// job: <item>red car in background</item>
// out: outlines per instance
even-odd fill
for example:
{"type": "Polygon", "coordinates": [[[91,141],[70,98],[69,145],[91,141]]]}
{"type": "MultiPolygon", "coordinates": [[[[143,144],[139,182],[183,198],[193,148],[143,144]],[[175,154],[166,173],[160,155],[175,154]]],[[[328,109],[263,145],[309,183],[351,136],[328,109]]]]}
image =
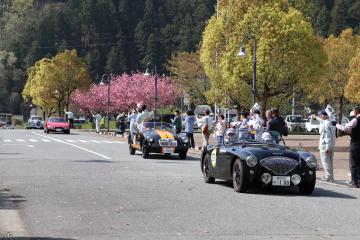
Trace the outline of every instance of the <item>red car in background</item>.
{"type": "Polygon", "coordinates": [[[66,134],[70,134],[70,125],[66,120],[64,117],[51,117],[47,119],[45,123],[44,130],[45,133],[54,132],[62,132],[66,134]]]}

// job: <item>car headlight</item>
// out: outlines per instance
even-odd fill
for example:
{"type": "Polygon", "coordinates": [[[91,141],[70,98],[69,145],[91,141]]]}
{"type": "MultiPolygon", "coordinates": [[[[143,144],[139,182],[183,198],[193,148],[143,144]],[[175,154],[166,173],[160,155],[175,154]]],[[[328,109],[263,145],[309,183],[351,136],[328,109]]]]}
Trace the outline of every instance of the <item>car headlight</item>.
{"type": "Polygon", "coordinates": [[[250,155],[252,156],[248,156],[246,159],[246,162],[247,166],[252,167],[256,166],[258,162],[258,160],[254,155],[250,155]]]}
{"type": "Polygon", "coordinates": [[[185,136],[183,137],[182,138],[183,143],[188,143],[189,139],[185,136]]]}
{"type": "Polygon", "coordinates": [[[155,141],[154,140],[151,136],[147,136],[146,140],[151,143],[155,141]]]}
{"type": "Polygon", "coordinates": [[[306,161],[306,165],[310,168],[316,168],[317,164],[317,160],[314,156],[311,156],[307,157],[305,161],[306,161]]]}

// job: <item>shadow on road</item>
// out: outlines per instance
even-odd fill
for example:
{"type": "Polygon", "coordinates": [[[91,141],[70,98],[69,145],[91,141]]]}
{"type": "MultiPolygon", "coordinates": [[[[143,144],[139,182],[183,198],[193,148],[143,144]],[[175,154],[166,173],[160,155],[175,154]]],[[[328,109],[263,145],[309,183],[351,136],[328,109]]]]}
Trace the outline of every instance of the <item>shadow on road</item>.
{"type": "Polygon", "coordinates": [[[17,209],[21,207],[21,206],[26,200],[23,196],[12,194],[10,190],[8,189],[1,189],[0,192],[0,209],[17,209]]]}
{"type": "Polygon", "coordinates": [[[187,156],[186,159],[180,159],[178,158],[178,154],[176,154],[169,156],[159,155],[155,154],[151,154],[147,160],[163,160],[164,162],[167,161],[185,161],[183,162],[190,161],[199,161],[199,158],[191,156],[187,156]]]}
{"type": "Polygon", "coordinates": [[[70,238],[59,238],[43,237],[29,237],[31,238],[27,237],[0,237],[0,240],[74,240],[70,238]]]}
{"type": "MultiPolygon", "coordinates": [[[[319,187],[315,187],[315,188],[314,192],[310,195],[302,195],[298,190],[296,187],[287,188],[267,187],[261,188],[263,187],[258,187],[256,188],[252,188],[248,190],[247,194],[252,194],[271,195],[275,195],[280,196],[278,195],[293,197],[302,196],[318,198],[320,197],[327,198],[353,199],[357,199],[357,198],[351,195],[341,193],[319,187]]],[[[233,188],[232,182],[228,181],[216,181],[215,184],[221,185],[225,187],[233,188]]]]}

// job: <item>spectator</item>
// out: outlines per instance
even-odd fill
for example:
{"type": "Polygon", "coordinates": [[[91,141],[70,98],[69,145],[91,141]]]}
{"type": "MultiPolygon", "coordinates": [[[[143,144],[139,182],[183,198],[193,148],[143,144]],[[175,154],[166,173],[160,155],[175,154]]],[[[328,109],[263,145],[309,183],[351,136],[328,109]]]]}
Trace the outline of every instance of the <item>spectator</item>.
{"type": "Polygon", "coordinates": [[[258,109],[254,109],[251,114],[251,120],[249,123],[251,130],[254,130],[255,132],[255,139],[256,141],[260,141],[262,140],[263,126],[263,121],[260,115],[260,110],[258,109]]]}
{"type": "Polygon", "coordinates": [[[336,124],[336,128],[342,131],[346,132],[350,132],[350,138],[351,136],[349,152],[350,151],[349,165],[351,173],[351,185],[354,187],[359,188],[360,186],[360,106],[355,106],[353,110],[355,113],[356,117],[355,117],[348,123],[344,125],[336,124]]]}
{"type": "Polygon", "coordinates": [[[177,134],[181,133],[182,127],[182,122],[180,114],[180,112],[181,111],[177,110],[175,112],[175,118],[172,120],[176,134],[177,134]]]}
{"type": "Polygon", "coordinates": [[[125,121],[126,117],[124,113],[119,113],[119,114],[116,118],[117,126],[118,124],[118,129],[117,133],[120,134],[124,134],[125,130],[125,121]]]}
{"type": "Polygon", "coordinates": [[[202,132],[203,142],[202,147],[204,148],[209,144],[209,140],[211,132],[213,128],[212,120],[213,121],[212,117],[210,117],[210,110],[206,109],[208,110],[205,110],[205,117],[202,119],[201,119],[204,124],[202,127],[202,132]]]}
{"type": "Polygon", "coordinates": [[[73,112],[69,111],[66,111],[64,108],[64,112],[66,116],[66,118],[70,126],[70,128],[73,128],[74,119],[74,115],[73,112]]]}
{"type": "Polygon", "coordinates": [[[249,130],[249,125],[250,117],[249,112],[245,111],[242,111],[241,114],[241,123],[239,129],[239,139],[244,139],[242,140],[248,139],[249,135],[248,128],[249,130]]]}
{"type": "Polygon", "coordinates": [[[99,110],[95,116],[92,112],[92,117],[96,119],[95,120],[96,132],[99,133],[100,131],[100,122],[102,118],[101,113],[100,115],[100,111],[99,110]]]}
{"type": "Polygon", "coordinates": [[[330,120],[326,111],[322,111],[320,114],[320,117],[323,121],[319,129],[320,135],[319,143],[320,157],[323,167],[325,175],[323,179],[323,180],[328,181],[333,181],[334,179],[333,168],[333,160],[335,144],[335,139],[336,139],[334,126],[332,125],[330,120]]]}
{"type": "Polygon", "coordinates": [[[279,112],[278,109],[274,108],[270,111],[272,112],[272,117],[269,122],[268,120],[267,126],[267,130],[273,132],[271,133],[277,144],[280,140],[283,137],[281,136],[287,135],[287,129],[286,124],[283,118],[279,116],[279,112]]]}
{"type": "Polygon", "coordinates": [[[220,118],[219,116],[218,121],[216,127],[216,136],[218,144],[218,145],[222,145],[224,141],[224,133],[226,126],[225,119],[224,115],[220,115],[220,118]]]}
{"type": "Polygon", "coordinates": [[[135,109],[134,109],[130,115],[129,115],[127,119],[130,124],[129,129],[130,127],[130,134],[132,140],[133,138],[133,137],[136,131],[136,125],[137,113],[135,109]]]}
{"type": "Polygon", "coordinates": [[[140,110],[140,114],[137,115],[136,123],[137,129],[140,129],[138,130],[142,131],[143,123],[149,119],[150,117],[149,113],[148,113],[146,105],[142,105],[140,110]]]}
{"type": "Polygon", "coordinates": [[[266,123],[265,125],[266,129],[268,129],[268,125],[270,121],[273,117],[273,113],[271,109],[270,109],[266,111],[265,114],[266,119],[266,123]]]}
{"type": "Polygon", "coordinates": [[[187,112],[187,116],[185,120],[185,128],[186,136],[188,137],[189,141],[190,147],[194,149],[195,148],[194,135],[194,124],[196,123],[196,119],[192,110],[188,110],[187,112]]]}

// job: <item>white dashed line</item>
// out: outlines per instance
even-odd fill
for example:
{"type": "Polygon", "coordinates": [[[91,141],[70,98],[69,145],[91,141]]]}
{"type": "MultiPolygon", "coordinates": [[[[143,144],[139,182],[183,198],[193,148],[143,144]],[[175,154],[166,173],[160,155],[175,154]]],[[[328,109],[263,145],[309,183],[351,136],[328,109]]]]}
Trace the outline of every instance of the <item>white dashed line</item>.
{"type": "Polygon", "coordinates": [[[26,141],[22,139],[18,139],[15,141],[20,142],[24,142],[26,141]]]}
{"type": "Polygon", "coordinates": [[[75,143],[77,141],[71,140],[65,140],[68,142],[75,143]]]}
{"type": "Polygon", "coordinates": [[[46,139],[41,139],[41,141],[46,142],[52,142],[50,140],[46,139]]]}
{"type": "Polygon", "coordinates": [[[111,141],[104,140],[101,142],[108,143],[113,143],[115,142],[111,141]]]}
{"type": "Polygon", "coordinates": [[[91,150],[74,144],[67,142],[63,140],[58,139],[46,136],[42,134],[37,134],[39,133],[31,132],[34,134],[52,140],[56,142],[65,144],[79,149],[93,154],[101,157],[108,160],[111,160],[111,158],[107,156],[91,150]]]}
{"type": "Polygon", "coordinates": [[[7,142],[12,142],[12,140],[10,139],[5,139],[2,141],[7,142]]]}
{"type": "Polygon", "coordinates": [[[91,140],[91,142],[96,143],[101,143],[99,141],[95,140],[91,140]]]}
{"type": "Polygon", "coordinates": [[[38,140],[36,139],[29,139],[30,142],[38,142],[38,140]]]}
{"type": "Polygon", "coordinates": [[[85,143],[89,142],[88,141],[84,140],[78,140],[78,142],[85,143]]]}

